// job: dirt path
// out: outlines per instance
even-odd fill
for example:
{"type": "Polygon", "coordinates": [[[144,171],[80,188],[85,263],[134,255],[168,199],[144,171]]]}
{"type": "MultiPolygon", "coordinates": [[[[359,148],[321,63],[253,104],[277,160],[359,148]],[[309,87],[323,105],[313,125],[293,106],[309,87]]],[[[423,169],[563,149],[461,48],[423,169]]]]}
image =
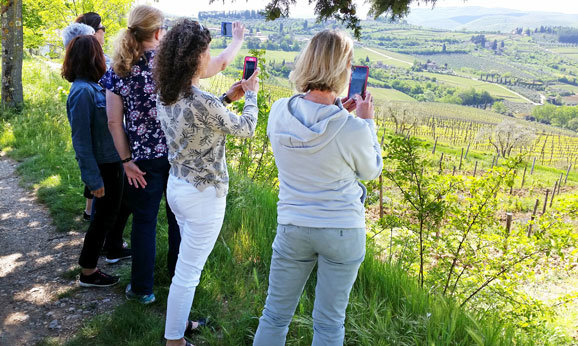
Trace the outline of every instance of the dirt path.
{"type": "MultiPolygon", "coordinates": [[[[78,232],[58,233],[53,226],[47,210],[37,200],[33,192],[19,186],[19,179],[15,172],[17,164],[0,153],[0,345],[32,345],[47,338],[55,338],[57,343],[62,343],[78,331],[81,323],[94,316],[114,309],[123,300],[120,288],[96,289],[81,288],[77,285],[76,278],[70,271],[76,268],[84,233],[78,232]]],[[[80,213],[83,206],[79,206],[80,213]]]]}

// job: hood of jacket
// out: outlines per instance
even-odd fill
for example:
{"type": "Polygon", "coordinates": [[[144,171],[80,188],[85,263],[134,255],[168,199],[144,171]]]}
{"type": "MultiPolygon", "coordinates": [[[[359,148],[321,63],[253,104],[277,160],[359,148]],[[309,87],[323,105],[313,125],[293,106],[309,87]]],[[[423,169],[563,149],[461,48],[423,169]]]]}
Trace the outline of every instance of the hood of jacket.
{"type": "Polygon", "coordinates": [[[343,106],[339,98],[337,100],[335,104],[329,105],[320,104],[304,99],[302,95],[296,95],[290,98],[278,101],[271,110],[271,114],[275,114],[274,123],[271,134],[278,140],[279,144],[289,150],[296,150],[304,152],[316,152],[322,149],[335,138],[347,121],[350,114],[343,106]]]}

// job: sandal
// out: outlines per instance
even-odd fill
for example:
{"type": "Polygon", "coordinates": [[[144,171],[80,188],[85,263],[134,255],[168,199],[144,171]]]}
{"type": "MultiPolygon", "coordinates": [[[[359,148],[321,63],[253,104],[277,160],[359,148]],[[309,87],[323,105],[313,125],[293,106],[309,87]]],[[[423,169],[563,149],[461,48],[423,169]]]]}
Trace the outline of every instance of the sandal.
{"type": "Polygon", "coordinates": [[[201,328],[201,327],[205,327],[207,324],[207,319],[201,318],[200,320],[194,321],[191,320],[187,322],[187,326],[185,330],[185,336],[189,336],[196,333],[200,332],[201,328]],[[194,322],[197,322],[197,327],[192,327],[194,326],[194,322]]]}

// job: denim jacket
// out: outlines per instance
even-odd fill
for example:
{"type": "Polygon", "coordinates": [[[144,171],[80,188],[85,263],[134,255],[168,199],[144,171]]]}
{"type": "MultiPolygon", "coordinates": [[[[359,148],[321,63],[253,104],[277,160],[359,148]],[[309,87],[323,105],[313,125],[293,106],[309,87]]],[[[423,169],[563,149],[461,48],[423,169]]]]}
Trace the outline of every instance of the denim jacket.
{"type": "Polygon", "coordinates": [[[67,115],[71,127],[72,141],[81,173],[82,180],[92,192],[104,186],[98,165],[105,163],[119,162],[120,158],[115,148],[113,140],[108,128],[108,122],[106,112],[106,104],[105,91],[99,84],[79,77],[72,84],[67,101],[67,115]]]}

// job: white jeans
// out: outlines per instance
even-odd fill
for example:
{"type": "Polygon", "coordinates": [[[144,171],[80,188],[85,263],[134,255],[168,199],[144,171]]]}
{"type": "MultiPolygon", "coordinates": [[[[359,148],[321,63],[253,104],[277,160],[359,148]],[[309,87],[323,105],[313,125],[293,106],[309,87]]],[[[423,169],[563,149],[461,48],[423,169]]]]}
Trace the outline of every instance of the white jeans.
{"type": "Polygon", "coordinates": [[[207,259],[213,248],[219,234],[223,221],[226,203],[226,197],[217,198],[215,187],[208,187],[202,192],[197,189],[190,183],[170,175],[167,188],[167,200],[178,222],[181,234],[181,240],[178,258],[168,297],[165,336],[166,340],[176,340],[183,337],[194,296],[195,290],[199,282],[200,276],[207,259]]]}

